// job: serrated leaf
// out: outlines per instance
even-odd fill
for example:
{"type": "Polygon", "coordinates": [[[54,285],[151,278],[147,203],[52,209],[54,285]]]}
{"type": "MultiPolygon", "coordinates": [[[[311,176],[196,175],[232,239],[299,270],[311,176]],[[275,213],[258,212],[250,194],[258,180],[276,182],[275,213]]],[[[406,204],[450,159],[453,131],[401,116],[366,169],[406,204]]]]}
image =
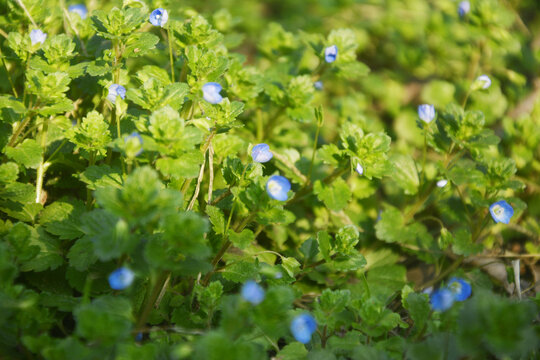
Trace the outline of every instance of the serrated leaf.
{"type": "Polygon", "coordinates": [[[255,237],[253,232],[251,230],[247,229],[242,230],[240,233],[236,233],[233,229],[229,229],[229,238],[233,245],[241,249],[244,249],[250,245],[253,241],[255,237]]]}
{"type": "Polygon", "coordinates": [[[120,171],[111,167],[107,165],[93,165],[86,168],[87,169],[78,175],[81,181],[87,184],[89,189],[94,190],[101,187],[111,186],[116,188],[120,188],[123,182],[122,177],[120,171]]]}
{"type": "Polygon", "coordinates": [[[40,145],[33,139],[26,139],[20,144],[16,147],[8,147],[5,149],[5,153],[7,156],[23,166],[31,168],[37,168],[40,164],[42,160],[43,151],[40,145]]]}
{"type": "Polygon", "coordinates": [[[348,185],[342,178],[338,178],[330,185],[325,185],[320,181],[316,181],[314,185],[314,192],[317,196],[329,209],[336,211],[340,211],[346,206],[352,195],[348,185]]]}
{"type": "Polygon", "coordinates": [[[394,166],[394,171],[393,178],[399,187],[403,189],[407,195],[414,195],[418,192],[419,182],[418,173],[416,168],[416,164],[410,155],[393,154],[390,159],[394,166]]]}

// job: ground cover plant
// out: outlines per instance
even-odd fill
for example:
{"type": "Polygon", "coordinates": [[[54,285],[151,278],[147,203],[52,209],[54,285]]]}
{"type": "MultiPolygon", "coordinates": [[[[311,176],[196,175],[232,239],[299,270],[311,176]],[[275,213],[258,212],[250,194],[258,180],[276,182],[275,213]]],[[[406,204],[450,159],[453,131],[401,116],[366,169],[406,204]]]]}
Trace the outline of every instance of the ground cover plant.
{"type": "Polygon", "coordinates": [[[534,0],[421,1],[417,0],[253,1],[99,1],[7,0],[0,3],[0,149],[0,359],[537,359],[540,355],[540,236],[540,5],[534,0]]]}

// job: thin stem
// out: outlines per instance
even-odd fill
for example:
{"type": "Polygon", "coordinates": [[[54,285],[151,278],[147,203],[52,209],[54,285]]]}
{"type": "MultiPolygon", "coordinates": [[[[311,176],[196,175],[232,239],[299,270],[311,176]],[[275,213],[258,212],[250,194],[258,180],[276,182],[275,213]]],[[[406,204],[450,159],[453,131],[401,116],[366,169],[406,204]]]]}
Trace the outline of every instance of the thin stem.
{"type": "Polygon", "coordinates": [[[68,141],[68,139],[64,139],[62,142],[54,152],[49,157],[45,162],[50,162],[57,154],[61,149],[68,141]]]}
{"type": "MultiPolygon", "coordinates": [[[[93,200],[91,191],[87,186],[87,195],[86,206],[87,210],[91,210],[93,200]]],[[[95,152],[93,151],[91,151],[89,155],[89,167],[94,165],[95,161],[95,152]]]]}
{"type": "MultiPolygon", "coordinates": [[[[41,203],[42,193],[43,182],[44,176],[49,163],[44,163],[44,156],[37,170],[36,191],[36,196],[35,203],[41,203]]],[[[43,153],[45,153],[47,137],[48,122],[46,118],[42,126],[41,135],[41,145],[43,153]]]]}
{"type": "Polygon", "coordinates": [[[5,62],[4,57],[0,48],[0,57],[2,60],[3,65],[5,69],[6,73],[7,76],[12,89],[13,93],[16,98],[18,98],[18,95],[13,82],[9,71],[5,62]]]}
{"type": "Polygon", "coordinates": [[[425,172],[425,167],[427,151],[427,127],[424,127],[424,136],[423,153],[421,178],[420,180],[423,184],[426,177],[425,172]]]}
{"type": "Polygon", "coordinates": [[[214,150],[212,144],[210,143],[208,150],[208,154],[209,160],[208,158],[209,166],[209,184],[208,193],[207,204],[210,204],[212,200],[213,187],[214,175],[213,160],[214,150]]]}
{"type": "Polygon", "coordinates": [[[169,25],[167,28],[167,33],[169,49],[169,53],[171,69],[171,80],[174,84],[175,81],[174,68],[173,54],[172,45],[172,40],[170,28],[171,28],[171,23],[169,23],[169,25]]]}
{"type": "Polygon", "coordinates": [[[23,0],[16,0],[17,2],[24,11],[27,17],[29,18],[32,23],[34,27],[38,28],[38,27],[31,15],[22,1],[23,0]]]}
{"type": "Polygon", "coordinates": [[[19,125],[12,136],[8,144],[8,146],[14,146],[17,139],[21,133],[31,120],[31,116],[28,115],[19,125]]]}
{"type": "Polygon", "coordinates": [[[88,56],[88,54],[86,50],[86,48],[82,40],[78,31],[71,21],[69,14],[64,6],[62,9],[64,13],[65,18],[76,35],[81,45],[81,49],[83,53],[84,56],[88,56]]]}
{"type": "Polygon", "coordinates": [[[308,185],[311,181],[312,172],[318,143],[319,133],[320,133],[321,125],[318,121],[317,123],[317,128],[314,141],[313,150],[309,169],[304,186],[308,185]]]}
{"type": "Polygon", "coordinates": [[[137,322],[136,328],[137,330],[142,329],[146,322],[146,320],[156,300],[159,295],[164,284],[170,272],[166,271],[159,275],[152,289],[150,296],[146,298],[146,302],[137,322]]]}

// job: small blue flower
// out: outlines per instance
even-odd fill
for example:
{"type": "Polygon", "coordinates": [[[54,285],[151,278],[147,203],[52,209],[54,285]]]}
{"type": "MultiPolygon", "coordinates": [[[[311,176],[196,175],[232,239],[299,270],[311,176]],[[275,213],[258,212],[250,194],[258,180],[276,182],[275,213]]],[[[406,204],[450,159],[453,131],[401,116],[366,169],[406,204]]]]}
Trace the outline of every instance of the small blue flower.
{"type": "Polygon", "coordinates": [[[271,176],[267,182],[266,187],[267,192],[271,198],[282,201],[286,201],[288,197],[287,196],[288,191],[291,189],[291,185],[288,179],[282,176],[276,175],[271,176]]]}
{"type": "Polygon", "coordinates": [[[256,281],[248,280],[242,287],[241,294],[244,299],[254,305],[258,305],[260,303],[264,300],[265,294],[264,289],[255,282],[256,281]]]}
{"type": "Polygon", "coordinates": [[[364,169],[360,163],[358,163],[356,167],[356,170],[359,175],[363,175],[364,169]]]}
{"type": "Polygon", "coordinates": [[[431,295],[430,301],[432,309],[438,311],[444,311],[450,308],[454,301],[454,295],[451,290],[445,288],[441,288],[438,290],[433,292],[431,295]]]}
{"type": "Polygon", "coordinates": [[[223,99],[223,98],[220,94],[221,89],[222,91],[222,87],[219,83],[213,82],[209,82],[205,84],[204,84],[202,88],[203,94],[203,98],[208,102],[212,104],[216,104],[220,103],[223,99]]]}
{"type": "Polygon", "coordinates": [[[125,141],[126,145],[130,145],[131,150],[136,151],[136,152],[132,155],[137,156],[141,154],[143,150],[143,140],[139,133],[137,132],[132,132],[130,135],[125,138],[125,141]]]}
{"type": "Polygon", "coordinates": [[[306,345],[311,339],[312,334],[316,331],[317,324],[314,318],[309,314],[302,314],[295,317],[292,321],[290,325],[290,329],[292,333],[296,340],[306,345]]]}
{"type": "Polygon", "coordinates": [[[319,90],[323,90],[323,82],[321,81],[316,81],[314,84],[315,89],[319,90]]]}
{"type": "Polygon", "coordinates": [[[325,60],[327,63],[331,63],[335,61],[337,57],[338,53],[338,49],[336,45],[332,45],[332,46],[325,48],[325,60]]]}
{"type": "Polygon", "coordinates": [[[489,210],[494,221],[497,223],[501,222],[505,224],[508,224],[510,220],[514,213],[513,207],[504,200],[502,200],[492,204],[489,209],[489,210]]]}
{"type": "Polygon", "coordinates": [[[444,179],[440,179],[442,180],[437,181],[436,185],[438,186],[436,187],[442,188],[446,186],[448,182],[448,180],[444,179]]]}
{"type": "Polygon", "coordinates": [[[30,34],[31,44],[34,45],[37,43],[39,43],[43,44],[47,37],[47,33],[45,33],[41,30],[39,29],[35,29],[30,32],[30,34]]]}
{"type": "Polygon", "coordinates": [[[138,342],[142,341],[143,337],[143,336],[142,332],[139,332],[135,337],[135,341],[138,342]]]}
{"type": "Polygon", "coordinates": [[[426,123],[430,123],[435,117],[435,110],[433,105],[424,104],[419,106],[418,107],[418,115],[420,119],[426,123]]]}
{"type": "Polygon", "coordinates": [[[114,84],[110,85],[108,90],[109,90],[107,98],[111,103],[115,104],[116,100],[116,97],[119,96],[123,99],[125,99],[126,91],[126,89],[121,85],[117,84],[114,84]]]}
{"type": "Polygon", "coordinates": [[[475,81],[475,83],[478,83],[481,88],[484,89],[488,89],[491,85],[491,79],[486,75],[480,75],[475,81]]]}
{"type": "Polygon", "coordinates": [[[253,159],[253,161],[257,162],[262,163],[268,162],[273,157],[273,153],[270,150],[270,146],[264,143],[262,143],[254,146],[252,150],[251,155],[253,159]]]}
{"type": "Polygon", "coordinates": [[[135,274],[128,268],[123,267],[117,269],[110,274],[108,278],[109,283],[111,288],[115,290],[122,290],[130,286],[134,280],[135,274]]]}
{"type": "Polygon", "coordinates": [[[71,5],[68,7],[68,11],[71,12],[78,14],[83,20],[87,17],[88,11],[85,5],[83,4],[73,4],[75,5],[71,5]]]}
{"type": "Polygon", "coordinates": [[[460,278],[451,278],[448,287],[453,293],[454,295],[454,300],[459,301],[463,301],[470,297],[472,291],[471,286],[469,283],[464,280],[460,278]]]}
{"type": "Polygon", "coordinates": [[[150,14],[149,21],[153,24],[151,25],[164,27],[168,20],[168,11],[162,8],[157,8],[150,14]]]}
{"type": "Polygon", "coordinates": [[[275,279],[281,279],[283,276],[282,272],[280,272],[278,271],[274,276],[275,279]]]}
{"type": "Polygon", "coordinates": [[[458,12],[460,17],[462,17],[469,13],[470,9],[470,2],[468,1],[461,1],[458,6],[458,12]]]}

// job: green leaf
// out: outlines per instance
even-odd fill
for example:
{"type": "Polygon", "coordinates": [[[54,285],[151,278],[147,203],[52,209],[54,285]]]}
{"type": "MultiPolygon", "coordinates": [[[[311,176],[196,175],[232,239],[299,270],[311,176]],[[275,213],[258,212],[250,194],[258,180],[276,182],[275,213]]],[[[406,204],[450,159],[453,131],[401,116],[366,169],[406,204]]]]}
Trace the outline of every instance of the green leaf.
{"type": "Polygon", "coordinates": [[[76,145],[90,152],[95,151],[101,154],[105,154],[107,144],[111,141],[111,137],[109,129],[109,126],[101,114],[96,111],[90,111],[79,126],[69,130],[66,135],[76,145]]]}
{"type": "Polygon", "coordinates": [[[84,211],[84,205],[80,202],[70,201],[72,202],[61,201],[56,201],[44,208],[40,216],[40,224],[50,233],[59,236],[60,239],[74,239],[83,235],[79,225],[79,219],[84,211]]]}
{"type": "Polygon", "coordinates": [[[229,234],[229,238],[233,245],[241,249],[245,249],[246,248],[253,242],[255,238],[254,234],[251,230],[247,229],[242,230],[240,233],[236,233],[233,229],[229,229],[228,234],[229,234]]]}
{"type": "Polygon", "coordinates": [[[1,97],[0,95],[0,108],[8,108],[12,109],[15,113],[22,114],[26,112],[26,108],[22,102],[15,98],[11,96],[2,95],[1,97]]]}
{"type": "Polygon", "coordinates": [[[394,171],[393,178],[397,184],[399,186],[404,190],[406,195],[414,195],[418,192],[419,182],[418,174],[415,162],[410,155],[393,154],[390,159],[394,166],[394,171]]]}
{"type": "Polygon", "coordinates": [[[120,188],[123,182],[122,177],[120,170],[115,169],[107,165],[93,165],[88,167],[84,171],[79,174],[79,179],[83,182],[87,184],[88,189],[93,190],[102,187],[111,186],[116,188],[120,188]]]}
{"type": "Polygon", "coordinates": [[[294,278],[294,277],[300,270],[300,264],[295,258],[291,257],[283,257],[282,260],[282,266],[287,272],[289,276],[294,278]]]}
{"type": "Polygon", "coordinates": [[[388,265],[386,266],[377,267],[368,271],[367,278],[369,288],[372,296],[376,297],[381,301],[385,301],[394,293],[402,289],[406,282],[406,271],[405,267],[398,265],[388,265]]]}
{"type": "Polygon", "coordinates": [[[53,270],[57,268],[63,264],[63,253],[60,246],[60,242],[56,239],[53,238],[46,233],[43,228],[38,227],[35,231],[33,236],[30,239],[30,245],[39,248],[38,254],[30,260],[22,264],[20,268],[21,271],[31,271],[40,272],[48,269],[53,270]]]}
{"type": "Polygon", "coordinates": [[[223,234],[225,230],[225,218],[223,212],[217,207],[211,205],[207,205],[205,209],[206,212],[209,217],[210,221],[212,224],[214,232],[219,235],[219,234],[223,234]]]}
{"type": "Polygon", "coordinates": [[[204,160],[203,154],[199,150],[195,150],[186,153],[176,159],[168,158],[161,158],[156,161],[156,167],[163,175],[175,178],[194,178],[198,177],[201,165],[204,160]]]}
{"type": "Polygon", "coordinates": [[[406,296],[402,298],[403,307],[409,312],[411,318],[414,322],[415,333],[418,333],[424,329],[425,325],[429,318],[431,308],[429,302],[429,296],[426,294],[420,294],[412,292],[406,296]]]}
{"type": "Polygon", "coordinates": [[[123,54],[124,57],[136,57],[148,54],[154,49],[159,40],[157,36],[153,34],[144,32],[145,33],[135,33],[130,35],[124,43],[125,47],[123,54]]]}
{"type": "Polygon", "coordinates": [[[476,254],[482,251],[483,247],[482,244],[474,243],[473,244],[471,235],[470,230],[463,228],[457,230],[453,232],[452,250],[455,254],[468,256],[476,254]]]}
{"type": "Polygon", "coordinates": [[[88,270],[91,265],[95,263],[98,259],[93,248],[94,244],[91,237],[86,236],[77,240],[71,247],[66,257],[69,259],[69,265],[82,272],[88,270]]]}
{"type": "Polygon", "coordinates": [[[74,310],[74,314],[76,322],[76,334],[92,341],[98,341],[105,344],[112,345],[118,341],[127,339],[130,335],[132,327],[133,318],[131,304],[126,298],[118,296],[116,297],[108,295],[94,299],[91,304],[81,304],[74,310]]]}
{"type": "Polygon", "coordinates": [[[304,360],[308,353],[307,348],[306,350],[305,345],[299,342],[292,342],[281,349],[277,354],[277,358],[283,360],[304,360]]]}
{"type": "Polygon", "coordinates": [[[5,154],[10,158],[17,162],[17,163],[30,168],[37,168],[40,164],[42,160],[43,152],[41,147],[35,140],[31,139],[26,139],[20,144],[15,147],[7,147],[5,150],[5,154]]]}
{"type": "Polygon", "coordinates": [[[317,234],[317,241],[319,245],[319,249],[323,257],[327,262],[331,261],[330,257],[331,245],[332,238],[331,237],[326,231],[319,231],[317,234]]]}
{"type": "Polygon", "coordinates": [[[401,213],[397,208],[390,207],[382,212],[380,220],[376,223],[375,227],[376,233],[377,238],[390,243],[394,242],[398,242],[403,240],[403,228],[405,227],[403,215],[401,213]]]}
{"type": "Polygon", "coordinates": [[[325,185],[319,180],[315,182],[314,187],[314,192],[321,201],[330,209],[334,211],[340,211],[346,206],[352,195],[348,185],[342,178],[338,178],[330,185],[325,185]]]}
{"type": "Polygon", "coordinates": [[[222,274],[225,279],[238,283],[242,283],[248,280],[259,280],[260,278],[258,266],[257,264],[250,262],[242,261],[234,262],[226,267],[223,271],[222,274]]]}
{"type": "Polygon", "coordinates": [[[16,181],[18,177],[19,169],[16,163],[10,162],[6,162],[8,163],[1,164],[0,167],[0,183],[5,184],[12,183],[16,181]]]}

